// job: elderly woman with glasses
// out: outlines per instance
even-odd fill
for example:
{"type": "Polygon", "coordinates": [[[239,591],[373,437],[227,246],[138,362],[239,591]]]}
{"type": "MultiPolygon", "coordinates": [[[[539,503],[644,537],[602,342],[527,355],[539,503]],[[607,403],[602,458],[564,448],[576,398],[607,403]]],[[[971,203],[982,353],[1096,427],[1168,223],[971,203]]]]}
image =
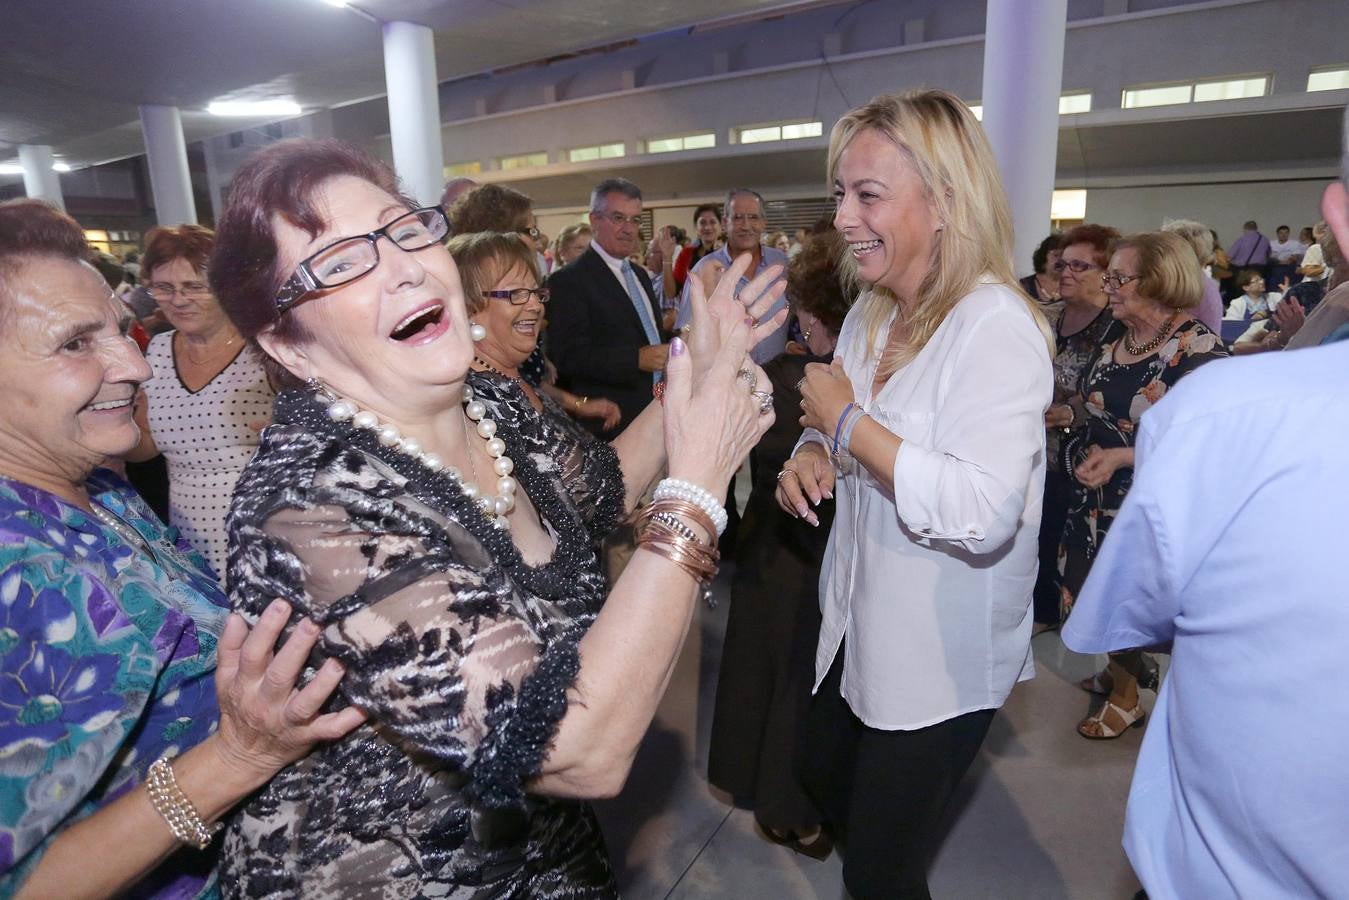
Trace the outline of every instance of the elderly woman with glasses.
{"type": "MultiPolygon", "coordinates": [[[[532,270],[541,273],[547,265],[542,253],[548,243],[537,227],[531,199],[519,191],[501,185],[483,185],[465,194],[447,213],[451,233],[458,236],[496,233],[518,235],[533,259],[532,270]]],[[[621,411],[613,401],[602,397],[579,396],[555,385],[556,374],[546,356],[543,344],[545,320],[540,317],[533,334],[534,345],[527,357],[516,366],[519,377],[535,391],[548,394],[571,415],[580,418],[598,420],[602,431],[611,431],[621,422],[621,411]]],[[[471,307],[480,297],[471,296],[466,299],[471,307]]]]}
{"type": "MultiPolygon", "coordinates": [[[[1201,274],[1189,243],[1173,232],[1135,234],[1116,243],[1103,280],[1110,313],[1123,328],[1111,334],[1081,376],[1079,399],[1073,404],[1084,412],[1062,449],[1067,472],[1077,483],[1065,525],[1060,562],[1064,616],[1068,614],[1133,480],[1135,437],[1140,418],[1184,376],[1198,367],[1228,354],[1217,336],[1192,315],[1204,296],[1201,274]]],[[[1130,726],[1141,725],[1144,713],[1138,694],[1140,686],[1156,690],[1156,669],[1139,649],[1112,653],[1107,669],[1083,681],[1083,689],[1108,696],[1099,710],[1078,724],[1078,733],[1089,739],[1116,739],[1130,726]]]]}
{"type": "Polygon", "coordinates": [[[230,616],[224,596],[200,554],[161,523],[127,483],[100,465],[127,452],[139,439],[131,399],[151,371],[128,332],[132,316],[88,262],[84,233],[74,220],[39,200],[0,203],[0,672],[0,896],[24,898],[129,896],[170,900],[216,896],[214,822],[320,739],[341,736],[363,718],[354,707],[329,716],[318,713],[342,673],[336,661],[325,664],[304,690],[295,691],[296,678],[319,633],[311,621],[302,621],[279,651],[273,649],[290,612],[285,603],[272,604],[251,634],[240,616],[230,616]]]}
{"type": "MultiPolygon", "coordinates": [[[[257,341],[293,387],[277,397],[276,416],[237,488],[231,515],[230,596],[237,608],[255,617],[265,597],[278,594],[322,629],[315,661],[339,659],[347,666],[341,700],[369,712],[370,722],[279,775],[247,805],[226,834],[222,883],[227,896],[376,896],[613,897],[616,890],[598,826],[585,800],[619,791],[678,657],[700,587],[716,574],[716,535],[725,522],[723,486],[773,419],[771,386],[746,353],[783,318],[765,315],[781,292],[759,278],[735,296],[743,259],[699,308],[690,340],[673,342],[662,393],[610,445],[554,428],[493,375],[472,372],[475,344],[492,333],[471,328],[464,281],[443,242],[449,227],[440,208],[420,209],[400,194],[389,167],[341,141],[285,141],[264,149],[239,168],[221,218],[211,280],[241,332],[257,341]],[[637,552],[609,591],[594,546],[666,470],[638,524],[637,552]]],[[[538,284],[492,281],[506,295],[470,298],[521,326],[538,284]],[[518,309],[517,290],[532,294],[518,309]]],[[[527,343],[527,325],[496,337],[527,343]]]]}
{"type": "Polygon", "coordinates": [[[215,242],[212,230],[194,224],[156,229],[149,233],[142,265],[149,291],[174,330],[153,337],[145,353],[154,375],[145,383],[135,411],[142,438],[127,458],[138,463],[163,453],[169,476],[169,522],[206,557],[217,577],[224,576],[227,544],[225,518],[235,482],[255,450],[261,428],[269,421],[274,394],[256,348],[248,347],[208,286],[204,269],[215,242]]]}
{"type": "Polygon", "coordinates": [[[1061,290],[1062,308],[1053,321],[1056,345],[1054,363],[1054,402],[1045,415],[1046,437],[1046,467],[1044,499],[1039,540],[1039,565],[1034,596],[1034,619],[1037,628],[1049,628],[1059,623],[1061,594],[1057,564],[1066,515],[1076,487],[1061,457],[1061,441],[1077,422],[1085,422],[1085,410],[1076,401],[1081,373],[1094,358],[1110,333],[1120,329],[1109,309],[1102,276],[1119,232],[1109,226],[1082,224],[1062,235],[1053,268],[1061,290]]]}
{"type": "MultiPolygon", "coordinates": [[[[529,244],[515,234],[487,233],[457,236],[448,243],[464,287],[465,302],[473,321],[472,327],[482,329],[474,355],[472,370],[496,377],[505,395],[502,402],[525,400],[537,413],[547,413],[546,418],[579,436],[588,434],[574,424],[554,395],[567,392],[543,390],[523,377],[521,367],[537,348],[550,289],[541,286],[542,280],[529,244]]],[[[618,425],[622,414],[616,403],[600,398],[574,398],[571,406],[597,405],[604,410],[603,424],[606,431],[618,425]]]]}

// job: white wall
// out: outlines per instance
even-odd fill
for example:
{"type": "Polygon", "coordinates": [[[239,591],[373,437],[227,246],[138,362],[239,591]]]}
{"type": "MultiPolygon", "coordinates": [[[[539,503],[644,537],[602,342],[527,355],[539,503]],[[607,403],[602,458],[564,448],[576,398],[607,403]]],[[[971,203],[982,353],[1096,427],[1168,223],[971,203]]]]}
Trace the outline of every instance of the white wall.
{"type": "Polygon", "coordinates": [[[1267,182],[1088,189],[1085,221],[1114,226],[1124,232],[1156,229],[1165,218],[1189,218],[1201,221],[1216,229],[1224,246],[1228,246],[1240,235],[1244,221],[1254,219],[1264,234],[1273,239],[1275,228],[1281,224],[1289,224],[1295,238],[1301,227],[1315,224],[1320,218],[1320,200],[1326,181],[1265,181],[1267,182]]]}

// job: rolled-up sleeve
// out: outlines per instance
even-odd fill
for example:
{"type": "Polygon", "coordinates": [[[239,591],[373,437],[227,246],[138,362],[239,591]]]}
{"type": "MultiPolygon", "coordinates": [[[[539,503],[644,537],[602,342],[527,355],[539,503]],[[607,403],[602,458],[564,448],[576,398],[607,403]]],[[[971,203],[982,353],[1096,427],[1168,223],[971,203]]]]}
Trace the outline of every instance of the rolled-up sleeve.
{"type": "Polygon", "coordinates": [[[1015,535],[1024,510],[1031,479],[1044,452],[1044,414],[1052,395],[1052,372],[1045,341],[1031,319],[1011,307],[979,317],[959,351],[947,363],[941,401],[930,430],[930,440],[903,439],[893,469],[895,508],[901,523],[921,537],[955,544],[972,553],[994,553],[1015,535]]]}

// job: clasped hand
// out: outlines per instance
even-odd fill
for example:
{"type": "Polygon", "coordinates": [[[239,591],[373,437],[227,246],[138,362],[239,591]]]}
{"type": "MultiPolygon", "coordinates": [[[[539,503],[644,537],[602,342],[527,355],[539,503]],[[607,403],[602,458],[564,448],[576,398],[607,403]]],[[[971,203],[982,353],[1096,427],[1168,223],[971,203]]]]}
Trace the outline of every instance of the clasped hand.
{"type": "Polygon", "coordinates": [[[1130,466],[1131,452],[1129,448],[1117,448],[1107,449],[1094,444],[1089,447],[1087,457],[1073,468],[1075,476],[1080,483],[1089,488],[1095,489],[1107,484],[1119,468],[1130,466]]]}

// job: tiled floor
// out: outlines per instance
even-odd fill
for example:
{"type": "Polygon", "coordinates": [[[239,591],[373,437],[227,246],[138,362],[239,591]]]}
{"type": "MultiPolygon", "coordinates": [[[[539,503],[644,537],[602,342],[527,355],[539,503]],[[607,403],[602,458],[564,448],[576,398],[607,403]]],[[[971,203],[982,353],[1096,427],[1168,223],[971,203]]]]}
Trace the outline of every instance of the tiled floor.
{"type": "MultiPolygon", "coordinates": [[[[1089,709],[1091,700],[1074,685],[1102,661],[1067,652],[1055,632],[1034,639],[1038,678],[1018,686],[995,720],[981,755],[961,788],[947,833],[931,873],[931,888],[937,898],[1071,898],[1128,900],[1139,887],[1120,848],[1125,800],[1142,730],[1133,730],[1117,741],[1091,742],[1077,736],[1073,726],[1089,709]]],[[[843,900],[838,856],[819,863],[758,838],[750,812],[736,809],[705,781],[708,735],[727,607],[724,586],[716,610],[700,609],[672,683],[622,796],[599,805],[609,849],[618,869],[622,895],[629,900],[660,898],[750,898],[843,900]]],[[[1150,709],[1152,694],[1143,695],[1150,709]]]]}

